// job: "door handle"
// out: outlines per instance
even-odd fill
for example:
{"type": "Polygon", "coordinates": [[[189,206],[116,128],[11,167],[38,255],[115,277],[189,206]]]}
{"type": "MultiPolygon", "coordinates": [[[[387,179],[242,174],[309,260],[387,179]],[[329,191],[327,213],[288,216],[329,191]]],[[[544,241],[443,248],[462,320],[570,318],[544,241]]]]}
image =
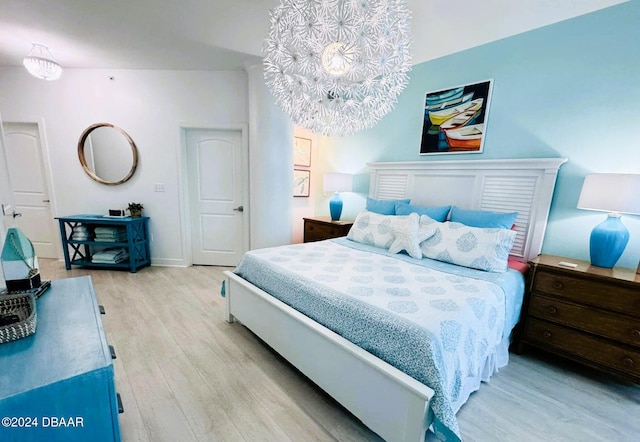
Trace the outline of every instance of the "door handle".
{"type": "Polygon", "coordinates": [[[42,202],[46,202],[47,203],[51,201],[48,199],[44,200],[42,200],[42,202]]]}
{"type": "Polygon", "coordinates": [[[243,212],[244,210],[243,206],[241,205],[242,206],[238,206],[238,207],[233,209],[234,211],[243,212]]]}
{"type": "Polygon", "coordinates": [[[14,211],[12,213],[13,218],[20,217],[22,216],[22,214],[14,211]]]}

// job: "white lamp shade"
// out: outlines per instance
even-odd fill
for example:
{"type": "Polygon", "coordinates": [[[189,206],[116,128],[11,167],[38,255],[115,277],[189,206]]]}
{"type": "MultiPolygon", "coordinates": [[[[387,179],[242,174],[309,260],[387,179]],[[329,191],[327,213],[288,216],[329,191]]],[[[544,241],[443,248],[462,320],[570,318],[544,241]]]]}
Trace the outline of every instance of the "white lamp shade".
{"type": "Polygon", "coordinates": [[[581,209],[631,214],[640,214],[640,174],[629,174],[604,173],[600,174],[592,174],[586,175],[578,203],[577,207],[581,209]]]}
{"type": "Polygon", "coordinates": [[[323,188],[324,192],[348,192],[352,191],[353,183],[353,175],[349,174],[341,173],[326,173],[323,177],[323,188]]]}

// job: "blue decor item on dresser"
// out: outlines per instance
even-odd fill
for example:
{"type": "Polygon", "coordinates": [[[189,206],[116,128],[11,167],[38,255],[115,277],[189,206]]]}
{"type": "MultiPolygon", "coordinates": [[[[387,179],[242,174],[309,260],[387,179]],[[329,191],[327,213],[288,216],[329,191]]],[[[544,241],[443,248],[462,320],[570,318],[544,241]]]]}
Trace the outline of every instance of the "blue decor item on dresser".
{"type": "Polygon", "coordinates": [[[71,442],[75,441],[108,442],[119,442],[121,438],[118,419],[119,407],[115,384],[112,356],[101,321],[100,312],[90,276],[52,281],[50,289],[37,300],[37,328],[35,334],[15,341],[0,344],[0,420],[0,441],[39,442],[71,442]]]}
{"type": "Polygon", "coordinates": [[[619,214],[609,214],[606,220],[596,226],[592,231],[590,237],[590,250],[591,264],[599,267],[608,268],[614,267],[624,251],[629,240],[629,231],[622,222],[619,214]]]}
{"type": "Polygon", "coordinates": [[[341,215],[343,206],[343,202],[339,192],[352,191],[353,183],[353,175],[342,173],[328,173],[323,175],[323,192],[335,192],[329,203],[329,207],[332,221],[338,221],[341,215]]]}
{"type": "Polygon", "coordinates": [[[337,221],[340,219],[343,207],[343,202],[340,195],[337,191],[330,200],[329,203],[330,213],[332,221],[337,221]]]}
{"type": "Polygon", "coordinates": [[[620,213],[640,215],[640,197],[638,193],[640,186],[640,174],[598,173],[586,175],[583,184],[577,207],[583,209],[609,212],[607,219],[593,229],[590,238],[590,248],[591,264],[597,266],[605,268],[612,268],[621,256],[629,240],[629,232],[620,219],[620,213]]]}

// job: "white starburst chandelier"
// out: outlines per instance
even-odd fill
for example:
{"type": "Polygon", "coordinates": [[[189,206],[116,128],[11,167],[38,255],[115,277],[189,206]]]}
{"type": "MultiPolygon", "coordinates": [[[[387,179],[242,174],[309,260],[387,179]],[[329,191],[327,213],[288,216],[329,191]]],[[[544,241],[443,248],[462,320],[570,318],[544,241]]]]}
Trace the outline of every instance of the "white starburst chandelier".
{"type": "Polygon", "coordinates": [[[295,124],[325,135],[349,135],[372,126],[393,109],[399,95],[406,86],[411,65],[410,13],[404,0],[282,0],[279,6],[271,11],[271,29],[265,44],[264,74],[267,86],[272,91],[277,103],[292,119],[295,124]]]}
{"type": "Polygon", "coordinates": [[[29,73],[37,78],[51,81],[56,80],[62,75],[62,67],[56,62],[46,46],[34,43],[31,50],[23,60],[23,64],[29,73]]]}

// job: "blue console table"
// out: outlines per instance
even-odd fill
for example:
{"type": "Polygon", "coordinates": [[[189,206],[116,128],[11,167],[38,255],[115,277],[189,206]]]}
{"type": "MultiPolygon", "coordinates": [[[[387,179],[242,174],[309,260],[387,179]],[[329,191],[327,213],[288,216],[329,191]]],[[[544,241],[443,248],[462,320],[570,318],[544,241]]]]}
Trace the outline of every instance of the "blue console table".
{"type": "Polygon", "coordinates": [[[122,217],[117,218],[98,215],[83,215],[58,217],[59,224],[66,269],[70,270],[72,265],[87,267],[127,268],[134,274],[140,267],[151,265],[148,227],[149,217],[122,217]],[[126,242],[109,242],[90,240],[76,240],[72,239],[73,227],[83,225],[92,230],[98,227],[121,227],[126,229],[127,237],[126,242]],[[92,262],[92,255],[95,251],[113,247],[126,248],[130,257],[125,261],[117,263],[100,263],[92,262]]]}
{"type": "Polygon", "coordinates": [[[35,334],[15,341],[0,344],[0,441],[90,441],[95,442],[120,441],[120,432],[118,419],[118,398],[116,393],[111,351],[107,343],[91,278],[85,277],[51,281],[51,286],[36,302],[37,322],[35,334]]]}

